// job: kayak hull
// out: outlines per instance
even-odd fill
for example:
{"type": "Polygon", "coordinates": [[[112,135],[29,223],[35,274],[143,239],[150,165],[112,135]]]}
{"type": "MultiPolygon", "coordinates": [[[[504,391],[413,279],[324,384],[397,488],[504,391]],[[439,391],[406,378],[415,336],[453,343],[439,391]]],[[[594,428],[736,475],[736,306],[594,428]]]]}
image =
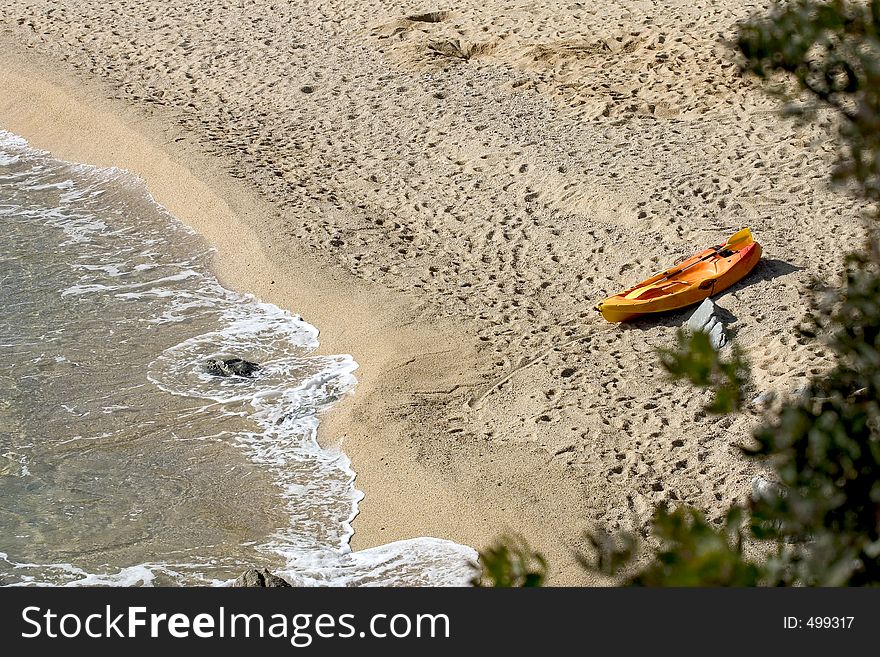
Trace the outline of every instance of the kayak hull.
{"type": "Polygon", "coordinates": [[[716,249],[709,249],[693,256],[679,265],[683,272],[657,282],[655,276],[619,294],[609,297],[597,304],[597,308],[607,321],[616,323],[630,320],[644,315],[671,311],[695,304],[728,288],[743,278],[755,267],[762,255],[761,245],[754,241],[730,255],[716,249]]]}

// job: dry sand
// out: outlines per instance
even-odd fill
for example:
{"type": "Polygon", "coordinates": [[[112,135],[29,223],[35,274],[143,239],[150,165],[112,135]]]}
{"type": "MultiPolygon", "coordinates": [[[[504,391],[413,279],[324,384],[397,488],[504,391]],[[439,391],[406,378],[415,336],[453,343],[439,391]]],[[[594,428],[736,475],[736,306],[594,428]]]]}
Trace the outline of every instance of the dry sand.
{"type": "Polygon", "coordinates": [[[352,543],[356,549],[412,536],[433,535],[483,547],[504,531],[520,531],[549,557],[555,584],[595,583],[572,558],[589,527],[642,529],[659,501],[694,504],[716,519],[745,493],[756,470],[736,449],[756,420],[752,412],[720,419],[701,412],[706,397],[663,376],[654,349],[670,345],[684,312],[628,326],[608,325],[591,310],[596,301],[749,224],[764,247],[765,259],[747,280],[716,298],[753,365],[756,389],[792,390],[827,361],[821,347],[802,340],[794,329],[808,307],[803,294],[811,277],[838,271],[842,253],[860,243],[862,206],[827,187],[833,130],[828,116],[807,127],[785,121],[757,83],[740,77],[727,45],[736,24],[764,3],[667,1],[564,3],[487,0],[448,7],[341,0],[297,3],[262,0],[90,3],[6,0],[0,37],[0,125],[67,159],[122,166],[141,174],[158,200],[219,247],[216,269],[224,282],[300,313],[322,330],[322,351],[352,353],[361,365],[357,392],[322,420],[322,441],[344,444],[365,494],[352,543]]]}

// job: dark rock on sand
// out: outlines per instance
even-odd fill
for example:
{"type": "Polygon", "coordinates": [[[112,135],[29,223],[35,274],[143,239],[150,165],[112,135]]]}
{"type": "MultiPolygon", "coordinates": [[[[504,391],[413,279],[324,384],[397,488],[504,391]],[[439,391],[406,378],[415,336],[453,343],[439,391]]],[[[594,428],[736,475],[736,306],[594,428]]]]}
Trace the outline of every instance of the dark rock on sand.
{"type": "Polygon", "coordinates": [[[215,376],[226,377],[232,376],[251,377],[261,369],[259,364],[239,358],[231,358],[227,359],[210,359],[205,362],[204,368],[207,373],[215,376]]]}
{"type": "Polygon", "coordinates": [[[686,328],[693,332],[701,331],[707,333],[710,341],[715,349],[719,349],[727,344],[727,338],[722,321],[718,316],[717,309],[712,299],[706,298],[686,323],[686,328]]]}
{"type": "Polygon", "coordinates": [[[774,401],[776,397],[776,393],[772,390],[763,391],[751,400],[750,405],[755,406],[762,407],[766,407],[770,405],[774,401]]]}
{"type": "Polygon", "coordinates": [[[259,570],[252,568],[242,573],[233,584],[234,587],[293,587],[290,583],[284,579],[278,576],[273,574],[266,568],[259,570]]]}
{"type": "Polygon", "coordinates": [[[751,481],[752,495],[752,499],[756,501],[761,500],[768,502],[772,502],[776,500],[787,496],[787,491],[783,486],[776,482],[766,479],[761,476],[757,476],[751,481]]]}

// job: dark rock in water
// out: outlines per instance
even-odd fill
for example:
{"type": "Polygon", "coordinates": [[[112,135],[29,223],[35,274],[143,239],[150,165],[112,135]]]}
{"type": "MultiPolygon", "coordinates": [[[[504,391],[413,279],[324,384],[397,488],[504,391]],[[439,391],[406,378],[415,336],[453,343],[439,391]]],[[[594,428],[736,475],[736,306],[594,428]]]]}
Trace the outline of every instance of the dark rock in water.
{"type": "Polygon", "coordinates": [[[225,365],[224,361],[217,359],[208,359],[204,364],[204,371],[210,375],[219,376],[228,376],[228,372],[225,365]]]}
{"type": "Polygon", "coordinates": [[[256,363],[241,359],[236,358],[227,360],[225,362],[233,374],[246,377],[251,376],[259,370],[260,366],[256,363]]]}
{"type": "Polygon", "coordinates": [[[247,570],[238,577],[232,585],[236,587],[293,587],[290,583],[284,579],[278,576],[273,574],[266,568],[259,570],[252,568],[247,570]]]}
{"type": "Polygon", "coordinates": [[[205,362],[204,366],[205,372],[214,376],[227,377],[235,375],[245,377],[251,377],[261,369],[259,364],[239,358],[230,358],[228,359],[210,359],[205,362]]]}

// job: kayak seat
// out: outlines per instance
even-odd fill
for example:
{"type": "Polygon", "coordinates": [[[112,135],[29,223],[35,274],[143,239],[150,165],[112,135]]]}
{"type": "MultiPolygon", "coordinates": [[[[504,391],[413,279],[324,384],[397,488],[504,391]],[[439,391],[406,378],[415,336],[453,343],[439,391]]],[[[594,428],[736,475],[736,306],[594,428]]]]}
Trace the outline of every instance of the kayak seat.
{"type": "Polygon", "coordinates": [[[628,293],[624,298],[629,300],[654,298],[654,297],[666,295],[671,293],[672,289],[683,285],[687,286],[692,284],[688,282],[675,280],[669,280],[664,282],[637,288],[628,293]]]}

